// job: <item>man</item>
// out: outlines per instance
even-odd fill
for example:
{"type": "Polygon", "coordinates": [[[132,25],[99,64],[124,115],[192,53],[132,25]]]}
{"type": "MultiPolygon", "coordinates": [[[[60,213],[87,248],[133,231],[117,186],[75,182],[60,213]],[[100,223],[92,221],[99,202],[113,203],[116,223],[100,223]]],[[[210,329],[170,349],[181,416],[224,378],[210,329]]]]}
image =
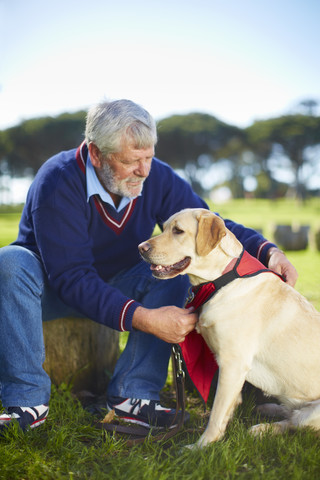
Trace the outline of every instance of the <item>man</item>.
{"type": "MultiPolygon", "coordinates": [[[[181,343],[197,322],[197,314],[183,308],[188,282],[187,276],[161,282],[152,277],[149,267],[139,257],[137,245],[151,236],[156,224],[161,225],[173,213],[187,207],[208,207],[171,168],[154,157],[154,149],[157,139],[155,121],[143,108],[128,100],[100,103],[90,110],[87,117],[85,140],[78,149],[60,153],[48,160],[39,170],[30,188],[20,222],[18,238],[14,243],[0,250],[0,318],[2,334],[0,338],[0,366],[1,400],[7,411],[0,416],[0,424],[4,429],[15,419],[23,429],[40,425],[47,418],[50,393],[50,379],[43,369],[44,353],[41,321],[71,315],[83,315],[117,330],[131,332],[125,349],[118,362],[108,388],[108,408],[114,408],[117,415],[148,426],[155,425],[161,427],[170,425],[175,413],[173,409],[163,408],[159,402],[159,394],[166,380],[171,343],[181,343]]],[[[296,282],[296,272],[283,253],[256,232],[227,220],[228,225],[248,251],[270,267],[283,274],[292,285],[296,282]]]]}

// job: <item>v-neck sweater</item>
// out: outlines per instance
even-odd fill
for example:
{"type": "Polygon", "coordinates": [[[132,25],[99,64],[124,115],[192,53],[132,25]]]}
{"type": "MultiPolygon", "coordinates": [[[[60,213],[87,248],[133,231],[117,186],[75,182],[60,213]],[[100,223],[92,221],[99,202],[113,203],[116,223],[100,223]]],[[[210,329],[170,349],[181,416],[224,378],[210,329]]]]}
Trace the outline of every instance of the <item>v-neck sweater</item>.
{"type": "MultiPolygon", "coordinates": [[[[61,152],[45,162],[39,170],[29,190],[20,223],[18,237],[14,244],[27,248],[39,255],[51,286],[65,303],[93,320],[120,331],[132,330],[132,317],[140,303],[124,295],[117,289],[109,285],[108,281],[121,271],[129,269],[141,262],[137,246],[151,236],[157,223],[160,227],[168,217],[184,208],[208,208],[207,204],[192,190],[189,184],[176,174],[172,168],[158,159],[153,157],[150,173],[144,183],[142,194],[133,200],[119,212],[109,204],[103,202],[98,195],[92,196],[87,202],[86,179],[86,163],[88,155],[87,145],[83,142],[79,148],[61,152]]],[[[226,226],[231,229],[249,252],[264,261],[269,248],[275,245],[268,242],[258,233],[226,219],[226,226]]]]}

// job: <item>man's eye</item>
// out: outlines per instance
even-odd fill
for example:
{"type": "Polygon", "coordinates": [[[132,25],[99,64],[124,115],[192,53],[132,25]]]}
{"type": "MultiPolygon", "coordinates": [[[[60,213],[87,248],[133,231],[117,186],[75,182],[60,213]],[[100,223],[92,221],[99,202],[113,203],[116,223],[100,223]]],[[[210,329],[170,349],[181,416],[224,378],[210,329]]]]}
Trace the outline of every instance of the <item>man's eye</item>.
{"type": "Polygon", "coordinates": [[[173,233],[177,235],[183,234],[185,232],[177,227],[174,227],[173,229],[173,233]]]}

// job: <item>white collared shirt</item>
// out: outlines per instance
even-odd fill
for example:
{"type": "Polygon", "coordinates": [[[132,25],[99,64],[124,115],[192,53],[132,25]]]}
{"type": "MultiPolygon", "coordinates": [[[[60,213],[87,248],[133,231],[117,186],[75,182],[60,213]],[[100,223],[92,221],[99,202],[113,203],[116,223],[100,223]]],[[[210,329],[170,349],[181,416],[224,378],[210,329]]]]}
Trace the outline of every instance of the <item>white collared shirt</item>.
{"type": "Polygon", "coordinates": [[[90,197],[93,195],[98,194],[103,202],[110,204],[118,212],[120,211],[128,205],[132,199],[128,197],[122,197],[119,205],[117,209],[110,195],[102,186],[97,176],[94,168],[91,162],[90,156],[88,151],[88,156],[86,164],[86,173],[87,195],[87,202],[89,202],[90,197]]]}

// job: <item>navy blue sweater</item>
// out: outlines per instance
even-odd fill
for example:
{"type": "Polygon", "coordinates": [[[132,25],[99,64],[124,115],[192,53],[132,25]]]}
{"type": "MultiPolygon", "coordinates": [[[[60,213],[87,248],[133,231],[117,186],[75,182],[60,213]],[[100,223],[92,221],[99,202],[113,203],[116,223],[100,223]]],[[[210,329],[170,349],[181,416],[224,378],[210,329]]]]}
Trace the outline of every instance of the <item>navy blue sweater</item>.
{"type": "MultiPolygon", "coordinates": [[[[95,195],[87,202],[85,163],[87,159],[87,146],[83,143],[80,148],[60,153],[47,161],[39,170],[29,190],[19,227],[18,237],[14,244],[23,246],[38,254],[42,261],[51,286],[65,303],[73,307],[89,318],[120,331],[132,330],[132,316],[139,303],[125,296],[118,290],[108,285],[108,280],[120,271],[131,267],[141,261],[137,246],[152,235],[155,225],[162,225],[165,220],[174,213],[184,208],[208,208],[205,202],[193,192],[189,185],[174,172],[171,167],[157,159],[153,159],[150,174],[144,183],[142,195],[131,201],[129,205],[119,212],[95,195]]],[[[273,244],[269,243],[258,233],[226,219],[226,225],[237,237],[249,252],[264,262],[267,251],[273,244]]]]}

